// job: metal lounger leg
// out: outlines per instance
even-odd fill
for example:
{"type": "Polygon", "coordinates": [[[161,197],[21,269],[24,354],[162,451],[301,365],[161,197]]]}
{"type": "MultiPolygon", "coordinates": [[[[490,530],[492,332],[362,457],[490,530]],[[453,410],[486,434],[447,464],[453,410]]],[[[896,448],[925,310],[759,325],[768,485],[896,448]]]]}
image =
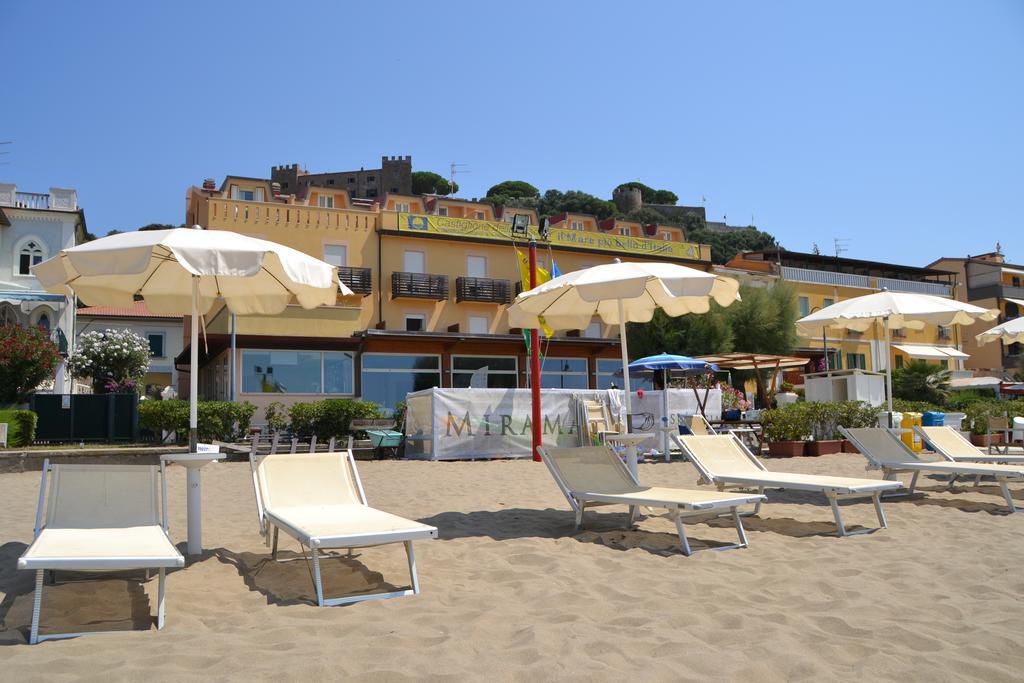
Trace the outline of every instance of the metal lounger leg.
{"type": "Polygon", "coordinates": [[[682,519],[677,510],[674,516],[674,519],[681,544],[683,554],[689,557],[692,553],[685,531],[682,519]]]}
{"type": "Polygon", "coordinates": [[[842,537],[846,535],[846,531],[836,496],[834,493],[828,493],[827,496],[831,505],[834,514],[838,535],[842,537]]]}
{"type": "Polygon", "coordinates": [[[273,560],[277,560],[278,544],[278,527],[274,526],[272,534],[272,551],[271,555],[273,560]]]}
{"type": "Polygon", "coordinates": [[[1008,510],[1011,514],[1016,512],[1016,506],[1009,490],[1007,480],[999,480],[1000,487],[1007,504],[1008,510]]]}
{"type": "Polygon", "coordinates": [[[576,530],[581,530],[583,523],[583,518],[585,503],[581,502],[578,502],[575,512],[575,522],[576,530]]]}
{"type": "Polygon", "coordinates": [[[416,566],[414,550],[412,541],[405,541],[404,543],[407,554],[413,592],[414,595],[418,595],[420,591],[416,566]]]}
{"type": "MultiPolygon", "coordinates": [[[[756,503],[753,511],[751,514],[755,516],[759,513],[761,506],[763,502],[763,498],[756,503]]],[[[763,496],[765,491],[765,487],[761,486],[762,487],[758,487],[758,494],[763,496]]]]}
{"type": "Polygon", "coordinates": [[[165,617],[165,591],[166,569],[162,567],[158,571],[158,596],[157,619],[157,630],[163,629],[165,617]]]}
{"type": "Polygon", "coordinates": [[[919,477],[920,471],[915,471],[912,476],[912,477],[908,491],[908,496],[913,494],[919,477]]]}
{"type": "Polygon", "coordinates": [[[748,540],[741,520],[741,516],[738,510],[735,506],[733,509],[733,516],[740,541],[740,547],[748,547],[748,540]]]}
{"type": "Polygon", "coordinates": [[[314,583],[317,596],[317,602],[318,606],[324,606],[324,602],[323,589],[320,570],[319,559],[319,550],[315,547],[311,548],[312,561],[314,573],[314,583]]]}
{"type": "Polygon", "coordinates": [[[636,524],[639,517],[639,506],[635,505],[631,505],[629,508],[629,527],[631,528],[635,527],[636,524]]]}
{"type": "Polygon", "coordinates": [[[881,502],[880,492],[877,492],[872,495],[872,499],[880,525],[880,528],[887,528],[887,522],[881,502]]]}
{"type": "Polygon", "coordinates": [[[38,644],[38,639],[39,622],[41,607],[41,601],[44,579],[44,570],[37,570],[35,590],[33,601],[33,607],[30,638],[30,644],[38,644]]]}

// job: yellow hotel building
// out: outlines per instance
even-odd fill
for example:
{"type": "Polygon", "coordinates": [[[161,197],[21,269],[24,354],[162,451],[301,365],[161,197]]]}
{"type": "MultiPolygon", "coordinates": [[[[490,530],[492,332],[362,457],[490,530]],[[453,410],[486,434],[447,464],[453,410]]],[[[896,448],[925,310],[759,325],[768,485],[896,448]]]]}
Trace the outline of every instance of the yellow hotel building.
{"type": "MultiPolygon", "coordinates": [[[[514,244],[526,254],[527,238],[512,238],[512,215],[527,214],[530,235],[538,238],[539,264],[549,270],[553,260],[562,273],[612,261],[615,257],[676,262],[707,271],[711,268],[710,246],[687,242],[680,227],[598,220],[592,216],[571,214],[553,217],[546,240],[538,234],[538,218],[532,210],[501,210],[485,203],[443,197],[388,193],[371,199],[353,200],[344,188],[300,187],[297,195],[284,195],[267,179],[228,176],[219,188],[209,182],[186,192],[186,222],[214,230],[230,230],[288,245],[339,266],[339,276],[356,296],[339,297],[335,306],[308,311],[294,305],[276,317],[232,317],[225,309],[215,310],[206,322],[207,342],[201,350],[200,394],[205,398],[235,398],[263,406],[277,400],[287,403],[331,396],[356,396],[392,408],[407,392],[435,386],[467,387],[474,372],[486,367],[486,384],[493,387],[528,387],[528,361],[521,331],[509,328],[506,309],[519,290],[520,272],[514,244]]],[[[620,365],[617,333],[596,320],[584,330],[562,330],[544,344],[543,387],[604,388],[621,381],[612,375],[620,365]]],[[[187,394],[187,366],[179,361],[179,392],[187,394]]]]}
{"type": "MultiPolygon", "coordinates": [[[[722,273],[753,284],[784,280],[794,287],[800,317],[840,301],[887,289],[893,291],[920,293],[953,298],[957,273],[939,268],[922,268],[774,249],[739,254],[726,265],[722,273]]],[[[829,369],[859,369],[883,372],[886,366],[884,332],[877,324],[873,329],[863,332],[829,330],[815,337],[800,337],[794,355],[803,356],[819,362],[827,353],[829,369]]],[[[891,359],[894,368],[902,367],[911,357],[938,363],[952,370],[962,370],[965,355],[960,351],[963,333],[955,328],[930,326],[922,330],[893,331],[891,359]]]]}

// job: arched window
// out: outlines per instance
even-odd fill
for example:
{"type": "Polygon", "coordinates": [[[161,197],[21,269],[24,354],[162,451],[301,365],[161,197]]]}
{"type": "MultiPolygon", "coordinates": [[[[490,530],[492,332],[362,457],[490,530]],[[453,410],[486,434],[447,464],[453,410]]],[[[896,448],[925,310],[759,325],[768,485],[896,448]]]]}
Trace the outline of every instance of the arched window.
{"type": "Polygon", "coordinates": [[[19,275],[31,275],[31,267],[42,262],[44,257],[44,252],[40,243],[34,240],[30,240],[21,247],[19,254],[19,275]]]}
{"type": "Polygon", "coordinates": [[[42,312],[37,319],[36,324],[38,327],[46,331],[50,331],[51,327],[50,319],[48,314],[42,312]]]}

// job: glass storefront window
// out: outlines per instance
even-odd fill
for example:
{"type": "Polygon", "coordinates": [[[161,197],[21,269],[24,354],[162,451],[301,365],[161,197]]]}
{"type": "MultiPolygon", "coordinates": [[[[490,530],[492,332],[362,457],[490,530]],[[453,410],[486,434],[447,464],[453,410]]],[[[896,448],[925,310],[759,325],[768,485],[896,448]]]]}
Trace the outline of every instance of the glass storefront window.
{"type": "Polygon", "coordinates": [[[353,394],[353,354],[345,352],[263,351],[247,350],[242,352],[241,381],[243,393],[297,393],[320,394],[353,394]]]}
{"type": "Polygon", "coordinates": [[[588,389],[587,364],[587,359],[557,358],[544,358],[542,362],[541,388],[588,389]]]}
{"type": "Polygon", "coordinates": [[[514,388],[518,387],[517,370],[517,359],[513,357],[457,356],[452,356],[452,386],[458,388],[465,388],[470,386],[472,376],[476,371],[486,368],[487,388],[514,388]]]}
{"type": "Polygon", "coordinates": [[[440,375],[440,357],[435,355],[424,356],[412,355],[367,353],[362,355],[362,399],[375,402],[388,410],[393,410],[397,403],[405,400],[408,393],[441,386],[440,375]]]}
{"type": "MultiPolygon", "coordinates": [[[[612,384],[619,389],[623,389],[622,362],[618,359],[597,359],[596,387],[600,390],[611,388],[612,384]]],[[[646,376],[630,375],[631,392],[638,389],[653,390],[653,376],[646,376]]]]}

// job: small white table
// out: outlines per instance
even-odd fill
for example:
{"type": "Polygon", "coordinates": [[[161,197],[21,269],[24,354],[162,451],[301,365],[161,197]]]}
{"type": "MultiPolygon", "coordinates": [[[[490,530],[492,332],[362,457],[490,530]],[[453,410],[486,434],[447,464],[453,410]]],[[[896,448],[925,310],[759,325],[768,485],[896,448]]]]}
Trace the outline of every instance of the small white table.
{"type": "Polygon", "coordinates": [[[201,469],[205,466],[222,458],[223,454],[215,452],[205,453],[186,453],[162,455],[161,460],[169,464],[178,464],[184,466],[187,472],[187,554],[191,556],[201,555],[202,551],[201,476],[201,469]]]}
{"type": "Polygon", "coordinates": [[[621,446],[625,448],[627,466],[631,474],[636,478],[638,474],[637,461],[637,446],[644,441],[653,438],[655,434],[642,432],[636,432],[632,433],[605,434],[605,441],[611,444],[621,446]]]}

